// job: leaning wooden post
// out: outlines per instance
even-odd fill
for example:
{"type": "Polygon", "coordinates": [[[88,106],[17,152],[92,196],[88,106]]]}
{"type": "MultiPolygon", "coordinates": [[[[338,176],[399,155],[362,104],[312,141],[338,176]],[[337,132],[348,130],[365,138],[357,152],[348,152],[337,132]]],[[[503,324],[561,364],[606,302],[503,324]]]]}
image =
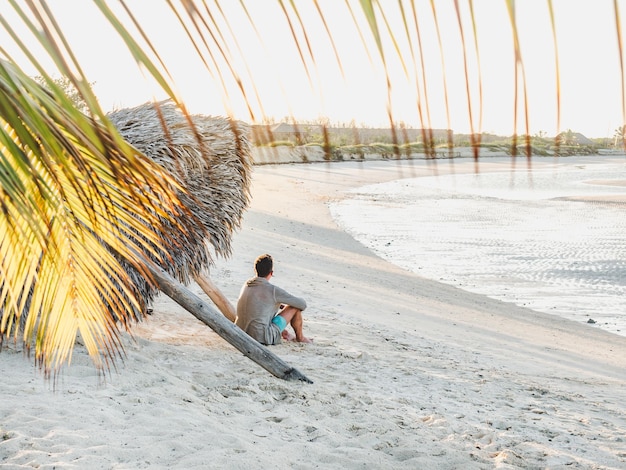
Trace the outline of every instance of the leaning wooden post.
{"type": "Polygon", "coordinates": [[[153,263],[144,258],[144,264],[150,272],[161,291],[167,295],[201,321],[207,325],[223,338],[246,356],[277,377],[286,380],[298,380],[310,383],[314,383],[296,369],[290,366],[264,346],[259,343],[244,332],[238,327],[171,276],[153,263]]]}
{"type": "Polygon", "coordinates": [[[209,277],[201,274],[196,274],[194,279],[199,286],[207,295],[222,313],[227,318],[232,322],[235,322],[236,318],[236,312],[233,306],[227,298],[211,280],[209,277]]]}

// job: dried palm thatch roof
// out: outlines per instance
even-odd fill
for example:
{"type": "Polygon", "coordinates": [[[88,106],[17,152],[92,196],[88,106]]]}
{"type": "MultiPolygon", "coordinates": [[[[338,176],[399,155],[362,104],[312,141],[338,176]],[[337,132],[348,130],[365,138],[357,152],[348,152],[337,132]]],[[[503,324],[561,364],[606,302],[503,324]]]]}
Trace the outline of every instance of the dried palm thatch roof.
{"type": "MultiPolygon", "coordinates": [[[[249,129],[246,124],[225,118],[200,115],[185,116],[171,101],[157,103],[149,103],[112,112],[108,116],[125,140],[147,156],[167,169],[188,193],[180,195],[182,201],[196,221],[194,230],[188,233],[178,232],[174,226],[169,234],[178,241],[177,246],[160,255],[169,262],[161,263],[162,268],[183,284],[188,284],[191,278],[213,265],[211,247],[218,256],[227,256],[231,253],[231,235],[240,225],[243,214],[248,205],[251,167],[250,146],[248,139],[249,129]]],[[[152,286],[133,268],[126,264],[126,270],[131,276],[146,302],[150,303],[159,291],[152,286]]]]}

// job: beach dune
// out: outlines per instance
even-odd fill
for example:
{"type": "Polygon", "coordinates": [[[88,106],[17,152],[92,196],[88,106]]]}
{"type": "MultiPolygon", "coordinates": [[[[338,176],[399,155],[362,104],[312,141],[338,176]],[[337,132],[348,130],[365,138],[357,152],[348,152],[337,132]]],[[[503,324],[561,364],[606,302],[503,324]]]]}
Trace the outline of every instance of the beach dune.
{"type": "MultiPolygon", "coordinates": [[[[126,355],[105,379],[97,375],[84,351],[77,347],[70,367],[65,367],[55,382],[46,381],[18,347],[9,345],[0,354],[3,393],[0,402],[0,469],[43,468],[135,469],[141,468],[448,469],[534,468],[626,469],[626,338],[593,327],[525,309],[422,278],[382,260],[341,230],[332,220],[327,206],[350,188],[407,177],[475,170],[472,159],[451,162],[401,161],[319,163],[303,165],[266,165],[254,168],[251,207],[245,215],[242,230],[234,235],[232,258],[218,261],[210,276],[233,303],[243,282],[252,275],[252,262],[259,253],[271,253],[276,261],[274,283],[307,300],[305,333],[314,339],[314,344],[282,343],[271,350],[313,380],[313,384],[281,381],[254,364],[166,296],[158,297],[152,315],[125,338],[126,355]]],[[[481,171],[506,171],[506,160],[481,161],[481,171]]],[[[189,288],[209,302],[194,283],[189,288]]]]}

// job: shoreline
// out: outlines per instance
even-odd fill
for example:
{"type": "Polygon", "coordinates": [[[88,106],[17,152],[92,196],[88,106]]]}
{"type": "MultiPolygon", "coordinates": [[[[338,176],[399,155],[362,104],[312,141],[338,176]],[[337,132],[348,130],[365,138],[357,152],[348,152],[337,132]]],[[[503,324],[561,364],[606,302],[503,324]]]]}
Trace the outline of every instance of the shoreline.
{"type": "Polygon", "coordinates": [[[586,159],[584,164],[578,159],[547,170],[536,165],[530,172],[524,168],[513,171],[487,172],[424,177],[365,186],[351,191],[345,199],[331,204],[331,211],[341,227],[380,256],[403,268],[426,278],[542,312],[563,317],[626,336],[624,263],[626,254],[619,240],[626,227],[623,217],[626,189],[621,183],[625,173],[626,165],[586,159]],[[593,179],[606,178],[601,185],[591,185],[593,179]]]}
{"type": "MultiPolygon", "coordinates": [[[[488,298],[419,277],[381,259],[336,226],[326,205],[351,188],[415,176],[474,171],[473,160],[460,162],[398,161],[323,163],[308,165],[263,165],[254,167],[251,205],[240,230],[234,234],[232,258],[217,261],[210,277],[233,303],[242,284],[252,273],[253,258],[264,252],[271,253],[276,261],[274,283],[307,300],[304,332],[315,340],[313,344],[284,343],[271,349],[314,381],[312,385],[280,381],[255,365],[164,295],[157,298],[152,316],[133,329],[135,339],[125,338],[127,357],[103,384],[83,352],[78,348],[71,367],[63,371],[54,392],[19,350],[0,352],[0,369],[6,389],[0,404],[0,469],[33,466],[64,468],[220,468],[247,469],[260,466],[303,469],[321,468],[442,469],[540,468],[613,469],[625,467],[626,338],[597,329],[488,298]]],[[[480,161],[480,171],[510,170],[510,159],[480,161]]],[[[552,167],[552,162],[533,162],[533,166],[552,167]]],[[[205,299],[197,286],[189,287],[205,299]]]]}
{"type": "MultiPolygon", "coordinates": [[[[355,265],[363,266],[368,263],[365,259],[372,257],[385,268],[385,272],[398,272],[426,282],[447,288],[451,286],[428,280],[383,260],[343,231],[332,218],[325,203],[345,197],[343,193],[348,190],[371,184],[421,176],[429,176],[451,172],[470,173],[474,171],[474,162],[470,161],[432,165],[429,161],[407,161],[395,162],[381,161],[379,162],[364,162],[361,168],[353,168],[353,162],[337,162],[322,164],[264,167],[257,167],[255,173],[261,184],[265,184],[269,187],[276,184],[268,181],[278,176],[286,180],[304,194],[304,201],[296,201],[306,207],[301,207],[292,199],[279,201],[276,190],[269,190],[262,205],[271,205],[277,209],[277,213],[289,218],[285,227],[289,228],[297,224],[317,223],[321,218],[325,225],[329,225],[343,238],[349,238],[342,243],[354,243],[369,256],[353,259],[355,265]],[[323,203],[322,213],[312,212],[307,199],[308,195],[323,203]]],[[[497,172],[510,169],[510,161],[506,159],[498,159],[490,162],[480,162],[480,171],[497,172]]],[[[562,318],[552,315],[528,311],[544,317],[548,320],[556,318],[558,323],[562,318]]],[[[537,167],[554,168],[553,162],[535,163],[537,167]]],[[[281,232],[276,226],[269,234],[281,232]]],[[[596,329],[583,325],[583,330],[596,329]]],[[[230,296],[236,298],[236,292],[232,291],[230,296]]],[[[467,292],[453,287],[453,291],[467,292]]],[[[353,260],[345,259],[343,261],[349,264],[353,260]]],[[[310,230],[307,237],[302,237],[305,241],[310,237],[310,230]]],[[[510,303],[502,303],[508,307],[510,303]]]]}

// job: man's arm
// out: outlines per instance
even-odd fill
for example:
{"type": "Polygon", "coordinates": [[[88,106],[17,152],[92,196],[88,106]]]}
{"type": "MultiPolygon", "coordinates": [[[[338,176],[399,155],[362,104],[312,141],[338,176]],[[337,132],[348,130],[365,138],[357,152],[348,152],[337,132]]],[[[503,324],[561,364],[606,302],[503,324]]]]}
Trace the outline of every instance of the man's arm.
{"type": "Polygon", "coordinates": [[[286,304],[296,308],[300,310],[305,310],[307,306],[306,301],[302,298],[292,295],[280,287],[274,286],[274,296],[277,304],[286,304]]]}

